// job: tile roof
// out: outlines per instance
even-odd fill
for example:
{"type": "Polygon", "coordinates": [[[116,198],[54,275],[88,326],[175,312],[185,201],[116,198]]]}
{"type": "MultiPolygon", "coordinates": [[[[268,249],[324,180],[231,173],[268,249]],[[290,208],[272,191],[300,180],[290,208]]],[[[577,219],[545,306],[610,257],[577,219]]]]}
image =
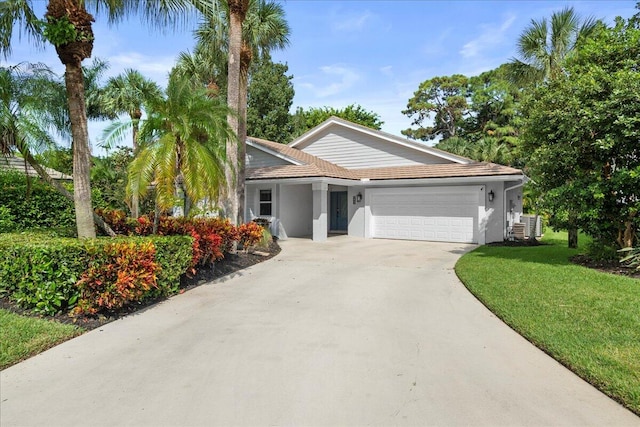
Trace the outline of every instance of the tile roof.
{"type": "Polygon", "coordinates": [[[248,168],[246,172],[246,179],[253,180],[316,177],[322,177],[358,180],[364,179],[375,180],[414,179],[467,177],[472,177],[506,175],[523,175],[521,170],[492,163],[476,162],[465,164],[456,163],[389,167],[361,169],[346,169],[312,155],[286,145],[250,137],[249,140],[298,162],[305,163],[301,165],[286,165],[258,168],[248,168]]]}
{"type": "MultiPolygon", "coordinates": [[[[10,156],[5,157],[0,155],[0,169],[13,170],[25,174],[25,160],[21,158],[10,156]]],[[[60,180],[73,180],[72,176],[63,173],[47,167],[42,167],[53,179],[60,180]]],[[[32,166],[27,163],[26,166],[26,174],[31,177],[37,177],[39,176],[36,170],[32,166]]]]}

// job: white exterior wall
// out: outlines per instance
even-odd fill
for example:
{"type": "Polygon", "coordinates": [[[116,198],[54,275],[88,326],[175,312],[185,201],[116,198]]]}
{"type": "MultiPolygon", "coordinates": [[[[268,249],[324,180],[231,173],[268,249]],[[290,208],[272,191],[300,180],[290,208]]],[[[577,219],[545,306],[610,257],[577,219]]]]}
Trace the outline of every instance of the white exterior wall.
{"type": "Polygon", "coordinates": [[[275,166],[286,165],[291,165],[291,163],[263,151],[247,145],[246,156],[246,168],[254,168],[275,166]]]}
{"type": "Polygon", "coordinates": [[[303,151],[348,169],[352,169],[430,164],[439,164],[452,163],[447,160],[397,144],[392,144],[384,140],[349,129],[334,126],[321,134],[311,142],[303,146],[296,147],[303,151]]]}
{"type": "Polygon", "coordinates": [[[486,243],[499,242],[504,240],[504,228],[505,214],[503,209],[504,195],[504,182],[495,182],[486,185],[486,190],[484,195],[485,213],[487,221],[486,230],[486,243]],[[494,194],[494,198],[492,202],[490,201],[488,195],[492,190],[494,194]]]}
{"type": "Polygon", "coordinates": [[[287,185],[282,184],[280,191],[279,209],[280,215],[280,222],[281,226],[289,237],[300,237],[311,236],[313,231],[312,217],[313,213],[313,204],[311,184],[287,185]]]}
{"type": "Polygon", "coordinates": [[[361,186],[348,187],[348,235],[355,237],[365,237],[365,188],[361,186]],[[361,194],[362,198],[360,202],[354,202],[354,198],[359,194],[361,194]]]}

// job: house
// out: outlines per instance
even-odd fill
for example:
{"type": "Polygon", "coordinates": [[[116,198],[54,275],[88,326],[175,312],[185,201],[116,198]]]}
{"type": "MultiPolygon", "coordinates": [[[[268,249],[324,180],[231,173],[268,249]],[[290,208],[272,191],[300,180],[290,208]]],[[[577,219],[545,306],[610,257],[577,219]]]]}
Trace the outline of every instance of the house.
{"type": "Polygon", "coordinates": [[[271,222],[272,233],[280,238],[311,236],[315,242],[326,240],[329,234],[342,233],[357,237],[419,240],[483,244],[505,240],[513,224],[519,221],[522,210],[522,187],[527,179],[521,170],[491,163],[478,162],[399,137],[333,117],[286,145],[249,137],[247,141],[246,162],[245,219],[249,221],[257,217],[268,218],[271,222]]]}
{"type": "MultiPolygon", "coordinates": [[[[13,156],[0,156],[0,169],[16,171],[31,177],[39,177],[37,171],[22,158],[20,158],[13,156]]],[[[72,181],[73,177],[53,169],[43,166],[43,168],[53,179],[57,180],[72,181]]]]}

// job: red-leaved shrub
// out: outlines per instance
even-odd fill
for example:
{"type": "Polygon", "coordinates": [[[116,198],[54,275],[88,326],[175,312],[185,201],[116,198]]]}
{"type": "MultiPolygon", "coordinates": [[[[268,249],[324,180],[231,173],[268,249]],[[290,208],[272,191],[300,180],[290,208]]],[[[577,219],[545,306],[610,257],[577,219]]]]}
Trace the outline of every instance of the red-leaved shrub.
{"type": "Polygon", "coordinates": [[[246,250],[254,246],[259,243],[262,238],[264,229],[262,226],[254,222],[250,222],[240,225],[238,228],[239,242],[244,248],[246,250]]]}
{"type": "Polygon", "coordinates": [[[157,274],[160,269],[159,265],[155,260],[155,245],[151,242],[115,242],[106,246],[94,254],[95,258],[91,265],[82,275],[76,285],[80,290],[80,297],[74,312],[81,314],[95,314],[103,310],[115,310],[123,307],[128,304],[143,300],[153,289],[157,288],[157,274]]]}

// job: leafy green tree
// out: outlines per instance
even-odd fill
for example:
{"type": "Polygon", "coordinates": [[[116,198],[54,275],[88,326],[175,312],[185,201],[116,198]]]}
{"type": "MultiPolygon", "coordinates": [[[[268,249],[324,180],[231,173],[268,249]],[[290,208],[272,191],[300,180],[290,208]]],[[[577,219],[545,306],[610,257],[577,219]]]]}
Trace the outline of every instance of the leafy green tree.
{"type": "Polygon", "coordinates": [[[361,106],[356,104],[351,104],[344,108],[340,109],[326,106],[319,108],[311,107],[305,110],[300,107],[297,109],[295,114],[292,118],[293,126],[293,137],[297,137],[325,121],[333,116],[341,118],[379,131],[384,123],[378,114],[372,111],[368,111],[361,106]]]}
{"type": "Polygon", "coordinates": [[[292,82],[293,76],[287,75],[288,65],[279,63],[273,63],[267,54],[265,57],[254,64],[250,79],[248,91],[247,125],[248,135],[281,143],[287,143],[291,141],[292,128],[289,110],[293,102],[294,90],[292,82]]]}
{"type": "Polygon", "coordinates": [[[130,209],[127,203],[126,191],[127,177],[127,169],[134,157],[132,148],[127,147],[119,147],[106,156],[93,158],[93,166],[91,171],[92,189],[94,203],[97,208],[104,208],[115,209],[126,211],[130,209]]]}
{"type": "Polygon", "coordinates": [[[38,163],[55,170],[71,176],[73,172],[73,156],[72,149],[59,146],[46,149],[40,153],[34,154],[34,157],[38,163]]]}
{"type": "Polygon", "coordinates": [[[412,126],[420,126],[416,129],[401,130],[402,134],[411,138],[428,141],[438,138],[448,139],[459,134],[464,118],[468,113],[469,79],[463,75],[457,74],[450,76],[436,77],[422,82],[413,97],[408,100],[407,109],[401,112],[412,119],[412,126]]]}
{"type": "MultiPolygon", "coordinates": [[[[91,56],[94,40],[92,25],[94,18],[87,10],[85,0],[47,0],[46,24],[42,25],[35,15],[30,0],[5,0],[0,8],[0,51],[6,58],[11,50],[11,39],[14,32],[14,26],[18,26],[16,33],[25,33],[37,44],[43,44],[46,39],[54,45],[60,60],[65,66],[65,82],[73,142],[74,162],[74,201],[78,238],[95,237],[91,200],[90,177],[90,162],[91,158],[87,124],[87,107],[83,72],[81,62],[91,56]]],[[[112,23],[132,13],[140,13],[144,19],[159,26],[165,26],[184,16],[190,4],[185,0],[125,1],[93,0],[97,10],[104,10],[112,23]]]]}
{"type": "MultiPolygon", "coordinates": [[[[224,170],[226,141],[235,137],[233,130],[228,124],[227,117],[229,110],[219,98],[209,96],[207,89],[200,86],[194,86],[192,82],[171,76],[164,98],[150,101],[148,107],[148,117],[141,122],[139,137],[140,151],[130,165],[129,170],[127,190],[128,195],[145,195],[153,183],[155,187],[156,203],[159,208],[165,210],[176,205],[176,188],[184,193],[184,215],[189,216],[191,204],[206,200],[210,203],[216,203],[221,189],[226,185],[224,170]]],[[[114,136],[125,134],[123,130],[131,126],[131,122],[126,123],[116,123],[105,132],[112,132],[114,136]]]]}
{"type": "MultiPolygon", "coordinates": [[[[551,214],[552,224],[559,227],[579,227],[602,243],[622,247],[633,245],[639,225],[640,195],[640,123],[637,116],[640,109],[640,31],[637,21],[618,19],[614,28],[599,27],[593,34],[565,65],[564,74],[550,80],[534,92],[534,96],[526,105],[525,148],[533,153],[529,164],[530,174],[545,194],[543,202],[551,214]]],[[[570,239],[570,247],[578,243],[570,239]]]]}
{"type": "Polygon", "coordinates": [[[522,85],[536,84],[548,79],[553,79],[561,76],[564,68],[565,60],[571,56],[572,52],[587,40],[593,33],[598,21],[593,18],[589,18],[582,20],[572,7],[567,7],[560,11],[553,13],[550,19],[533,20],[520,36],[517,43],[517,50],[519,58],[514,58],[510,64],[512,79],[522,85]]]}

